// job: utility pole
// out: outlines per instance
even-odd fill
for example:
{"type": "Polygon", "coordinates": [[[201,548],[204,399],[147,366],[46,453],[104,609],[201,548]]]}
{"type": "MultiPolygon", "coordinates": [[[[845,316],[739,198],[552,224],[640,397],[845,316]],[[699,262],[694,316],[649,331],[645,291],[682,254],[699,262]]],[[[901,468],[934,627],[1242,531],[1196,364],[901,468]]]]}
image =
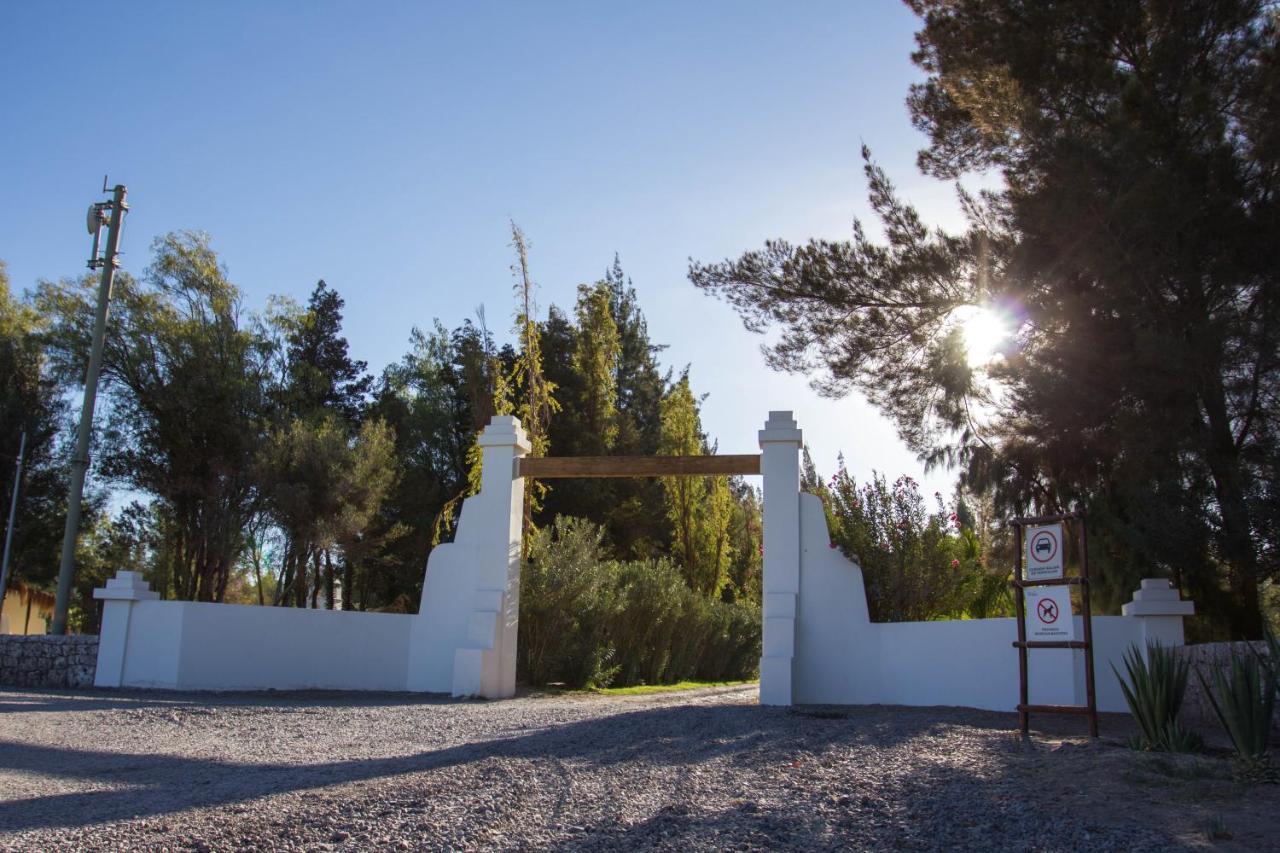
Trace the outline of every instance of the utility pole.
{"type": "Polygon", "coordinates": [[[3,551],[3,556],[0,560],[0,607],[2,607],[4,599],[7,593],[12,540],[16,516],[25,452],[27,433],[25,429],[21,433],[19,452],[17,456],[10,510],[3,551]]]}
{"type": "MultiPolygon", "coordinates": [[[[89,463],[89,449],[111,292],[115,273],[119,263],[117,258],[123,218],[127,210],[125,185],[115,185],[112,201],[96,203],[89,208],[88,228],[93,237],[93,254],[87,265],[91,269],[102,269],[89,363],[87,369],[81,415],[75,448],[71,463],[71,481],[68,499],[68,509],[62,549],[54,618],[51,633],[57,635],[66,633],[84,483],[89,463]],[[99,257],[98,248],[101,229],[105,221],[108,229],[105,256],[99,257]]],[[[107,191],[104,177],[103,192],[107,191]]]]}

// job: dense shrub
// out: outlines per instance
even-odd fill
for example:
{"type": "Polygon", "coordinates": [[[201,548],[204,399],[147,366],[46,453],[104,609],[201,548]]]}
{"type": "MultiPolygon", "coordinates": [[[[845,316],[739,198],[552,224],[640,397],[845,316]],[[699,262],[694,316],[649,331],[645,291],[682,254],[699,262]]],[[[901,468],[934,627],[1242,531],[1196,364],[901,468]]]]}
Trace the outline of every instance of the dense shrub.
{"type": "Polygon", "coordinates": [[[938,495],[936,512],[929,512],[913,478],[903,476],[890,485],[879,475],[861,486],[843,469],[818,493],[826,506],[832,544],[861,565],[871,619],[880,622],[918,621],[945,618],[983,618],[1011,613],[1007,572],[987,570],[982,539],[966,519],[962,507],[949,513],[938,495]]]}
{"type": "Polygon", "coordinates": [[[729,680],[754,677],[760,652],[761,626],[759,608],[752,604],[708,598],[691,590],[677,567],[665,559],[619,562],[605,558],[602,528],[582,519],[561,517],[534,535],[521,578],[519,667],[521,678],[531,684],[562,683],[572,686],[670,683],[684,679],[729,680]]]}

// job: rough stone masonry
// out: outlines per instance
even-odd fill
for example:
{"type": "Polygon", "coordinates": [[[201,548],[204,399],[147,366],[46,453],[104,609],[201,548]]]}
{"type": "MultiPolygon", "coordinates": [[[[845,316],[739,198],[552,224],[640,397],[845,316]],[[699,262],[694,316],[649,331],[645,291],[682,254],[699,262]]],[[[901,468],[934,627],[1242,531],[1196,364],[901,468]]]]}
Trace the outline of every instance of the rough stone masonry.
{"type": "Polygon", "coordinates": [[[25,687],[80,688],[93,686],[95,673],[99,638],[95,635],[44,636],[40,635],[0,635],[0,685],[25,687]]]}

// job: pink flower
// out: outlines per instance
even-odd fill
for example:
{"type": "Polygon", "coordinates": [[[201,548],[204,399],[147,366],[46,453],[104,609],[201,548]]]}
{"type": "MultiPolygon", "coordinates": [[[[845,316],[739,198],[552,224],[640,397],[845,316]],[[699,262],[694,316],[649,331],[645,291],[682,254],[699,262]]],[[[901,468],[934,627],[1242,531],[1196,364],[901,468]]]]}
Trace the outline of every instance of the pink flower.
{"type": "Polygon", "coordinates": [[[950,564],[952,569],[957,569],[960,565],[960,561],[957,559],[952,559],[950,564]]]}

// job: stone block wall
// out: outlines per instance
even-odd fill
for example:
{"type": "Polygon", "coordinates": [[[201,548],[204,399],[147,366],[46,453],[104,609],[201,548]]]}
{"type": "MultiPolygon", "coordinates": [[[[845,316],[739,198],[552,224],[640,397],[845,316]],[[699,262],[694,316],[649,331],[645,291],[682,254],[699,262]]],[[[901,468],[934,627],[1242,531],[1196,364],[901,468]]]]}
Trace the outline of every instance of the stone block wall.
{"type": "Polygon", "coordinates": [[[94,683],[99,637],[94,635],[41,636],[37,635],[0,635],[0,685],[24,687],[75,688],[91,687],[94,683]]]}
{"type": "MultiPolygon", "coordinates": [[[[1215,713],[1194,670],[1200,670],[1212,686],[1214,670],[1228,671],[1233,653],[1249,654],[1247,644],[1242,642],[1234,643],[1221,642],[1190,645],[1176,648],[1175,654],[1190,661],[1193,671],[1189,678],[1182,709],[1179,715],[1181,723],[1199,731],[1222,733],[1222,725],[1215,713]]],[[[1272,738],[1280,741],[1280,713],[1275,713],[1272,722],[1272,738]]],[[[1264,643],[1258,642],[1253,644],[1254,649],[1264,656],[1268,653],[1264,643]]]]}

